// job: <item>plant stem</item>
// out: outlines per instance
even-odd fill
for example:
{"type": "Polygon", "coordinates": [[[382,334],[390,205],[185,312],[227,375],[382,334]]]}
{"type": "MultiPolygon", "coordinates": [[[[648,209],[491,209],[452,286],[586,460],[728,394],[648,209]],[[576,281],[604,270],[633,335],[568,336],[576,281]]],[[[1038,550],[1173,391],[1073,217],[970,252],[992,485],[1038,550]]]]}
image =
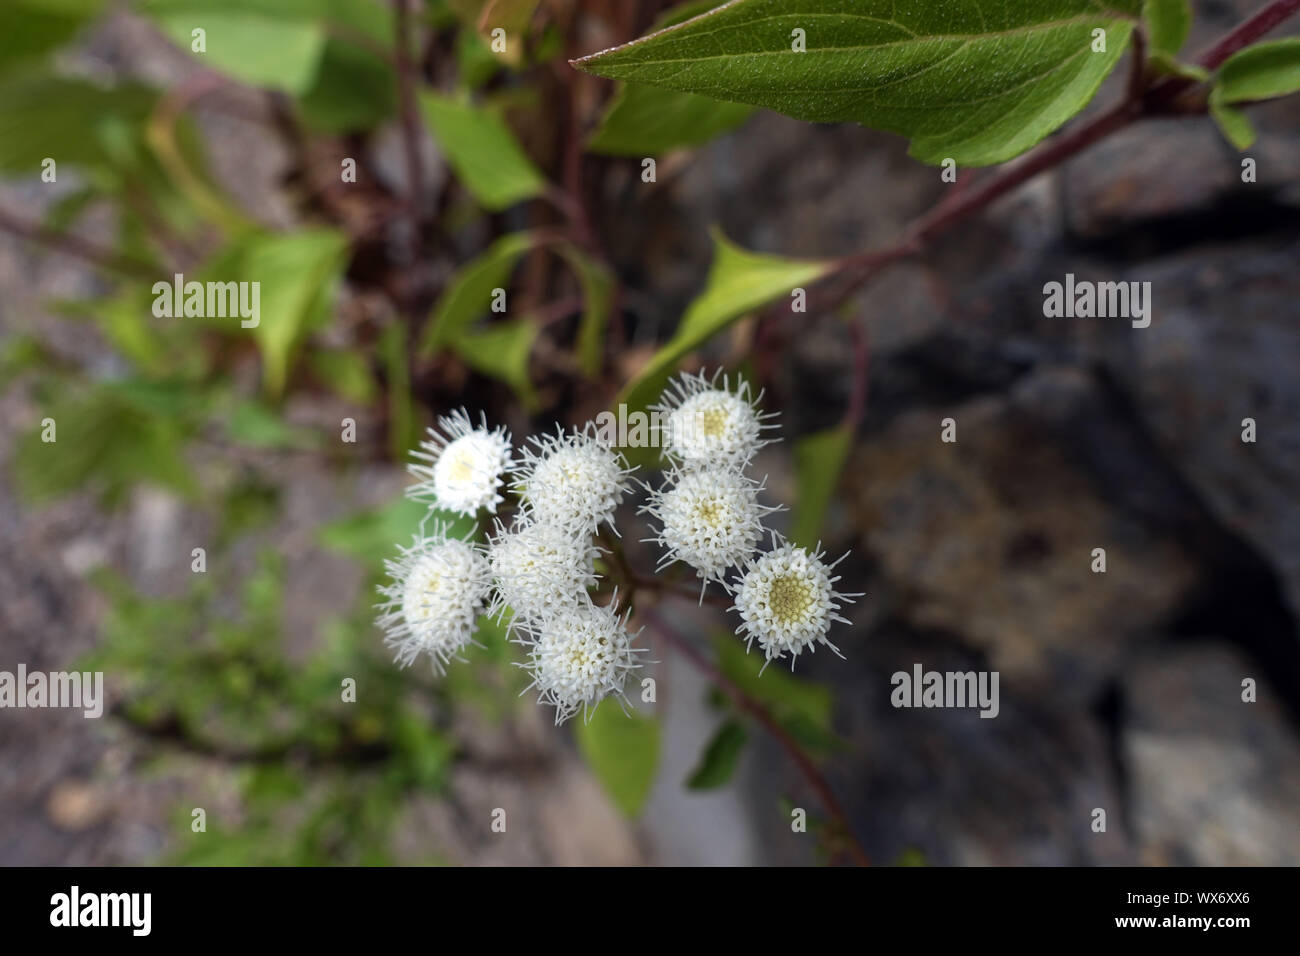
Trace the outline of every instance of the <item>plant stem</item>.
{"type": "Polygon", "coordinates": [[[1242,23],[1201,54],[1197,61],[1203,68],[1214,70],[1233,54],[1259,39],[1293,15],[1300,11],[1300,0],[1276,0],[1242,23]]]}
{"type": "Polygon", "coordinates": [[[782,727],[762,704],[747,694],[694,645],[678,636],[660,620],[653,610],[644,613],[644,618],[657,635],[679,652],[730,698],[737,708],[749,714],[773,737],[799,769],[833,821],[837,832],[846,839],[848,852],[859,866],[869,866],[869,858],[850,825],[847,815],[825,778],[805,749],[782,727]]]}
{"type": "Polygon", "coordinates": [[[420,247],[420,232],[424,208],[423,185],[423,169],[420,149],[421,129],[415,93],[418,77],[410,55],[410,44],[412,31],[409,0],[397,0],[396,7],[394,47],[405,160],[408,182],[407,210],[410,221],[413,259],[418,259],[420,247]]]}

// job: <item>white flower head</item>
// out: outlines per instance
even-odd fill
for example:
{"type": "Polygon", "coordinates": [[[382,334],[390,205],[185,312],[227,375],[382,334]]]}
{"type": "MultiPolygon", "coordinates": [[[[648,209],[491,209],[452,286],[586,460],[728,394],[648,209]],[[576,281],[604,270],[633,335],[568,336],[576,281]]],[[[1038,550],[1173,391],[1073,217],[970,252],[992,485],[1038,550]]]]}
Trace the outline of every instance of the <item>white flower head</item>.
{"type": "Polygon", "coordinates": [[[613,524],[614,512],[630,487],[629,476],[634,469],[628,468],[623,457],[596,438],[590,424],[585,429],[567,434],[560,430],[554,435],[529,438],[537,450],[524,448],[514,485],[520,496],[522,513],[527,521],[558,526],[573,534],[593,533],[603,523],[613,524]]]}
{"type": "Polygon", "coordinates": [[[720,369],[711,376],[683,374],[671,382],[652,411],[658,412],[662,423],[660,437],[663,455],[691,468],[708,464],[740,468],[749,462],[757,450],[771,441],[762,437],[765,430],[776,427],[767,421],[775,415],[760,412],[758,404],[763,394],[753,395],[747,382],[737,377],[735,391],[720,369]]]}
{"type": "Polygon", "coordinates": [[[530,687],[538,687],[540,702],[556,707],[556,724],[562,723],[582,709],[585,717],[607,696],[614,695],[625,702],[623,687],[628,674],[638,667],[641,650],[632,646],[636,636],[627,633],[627,612],[620,617],[612,603],[608,606],[588,605],[558,613],[533,630],[532,656],[528,666],[534,680],[530,687]]]}
{"type": "Polygon", "coordinates": [[[747,649],[756,639],[769,662],[790,653],[792,670],[798,656],[805,648],[814,652],[818,643],[824,644],[837,654],[838,650],[826,637],[833,621],[849,622],[837,613],[841,604],[861,595],[838,593],[833,586],[840,578],[832,575],[832,569],[843,557],[828,565],[822,560],[823,554],[782,542],[773,534],[773,550],[753,561],[733,584],[734,608],[743,619],[737,631],[745,634],[747,649]]]}
{"type": "Polygon", "coordinates": [[[429,501],[441,509],[472,517],[483,507],[494,513],[502,498],[499,492],[505,474],[511,466],[511,443],[509,433],[502,427],[488,430],[485,415],[481,415],[480,426],[475,426],[463,408],[450,415],[439,417],[440,432],[428,428],[428,437],[412,455],[422,464],[411,464],[407,470],[422,480],[407,490],[408,497],[429,501]]]}
{"type": "Polygon", "coordinates": [[[660,521],[659,536],[654,539],[666,549],[659,567],[680,560],[694,568],[704,587],[709,580],[723,582],[727,569],[747,565],[764,533],[763,518],[778,508],[761,506],[757,496],[762,487],[735,470],[722,466],[707,466],[699,469],[670,473],[664,487],[651,493],[650,499],[642,510],[660,521]]]}
{"type": "Polygon", "coordinates": [[[525,523],[507,531],[499,525],[488,550],[488,560],[495,588],[490,611],[500,619],[507,608],[513,612],[515,624],[520,625],[542,621],[557,611],[574,609],[591,603],[588,591],[598,581],[593,562],[600,551],[583,539],[556,525],[540,523],[525,523]]]}
{"type": "Polygon", "coordinates": [[[446,536],[442,525],[435,525],[430,535],[418,534],[410,548],[401,548],[399,559],[384,562],[392,582],[379,588],[386,600],[378,606],[381,612],[379,622],[385,633],[385,644],[395,651],[395,660],[403,667],[410,666],[422,652],[429,654],[435,673],[443,674],[446,664],[471,642],[479,615],[484,611],[491,582],[488,562],[476,544],[446,536]]]}

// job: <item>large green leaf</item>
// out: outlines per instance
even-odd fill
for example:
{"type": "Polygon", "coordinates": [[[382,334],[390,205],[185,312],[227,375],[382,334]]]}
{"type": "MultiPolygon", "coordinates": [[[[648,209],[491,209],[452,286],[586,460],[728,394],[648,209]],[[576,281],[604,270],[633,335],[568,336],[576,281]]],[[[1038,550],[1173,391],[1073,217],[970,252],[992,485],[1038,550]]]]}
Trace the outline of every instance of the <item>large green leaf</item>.
{"type": "Polygon", "coordinates": [[[832,262],[789,259],[749,252],[731,243],[719,231],[713,230],[715,255],[704,291],[689,306],[671,340],[660,349],[636,378],[625,387],[618,400],[632,410],[641,409],[654,402],[679,360],[740,317],[799,286],[815,281],[834,267],[832,262]]]}
{"type": "Polygon", "coordinates": [[[599,75],[764,107],[814,122],[854,121],[909,137],[913,156],[935,165],[949,156],[965,166],[1002,162],[1030,148],[1083,108],[1121,56],[1130,37],[1139,0],[1022,0],[969,0],[963,3],[898,3],[893,0],[734,0],[715,10],[671,28],[574,62],[581,68],[599,75]],[[1105,31],[1105,52],[1093,52],[1093,30],[1105,31]],[[795,30],[805,31],[806,53],[792,50],[795,30]]]}
{"type": "Polygon", "coordinates": [[[469,325],[489,311],[494,288],[504,288],[519,259],[539,242],[539,237],[534,233],[522,232],[505,235],[497,240],[482,253],[461,267],[452,278],[435,304],[417,352],[426,357],[451,342],[469,325]]]}
{"type": "Polygon", "coordinates": [[[592,770],[618,808],[629,817],[637,817],[649,795],[655,778],[660,750],[660,726],[657,720],[632,712],[630,716],[624,714],[614,702],[606,701],[603,706],[598,707],[588,722],[576,720],[576,735],[579,747],[592,770]]]}
{"type": "Polygon", "coordinates": [[[794,454],[798,495],[789,536],[795,543],[806,548],[812,548],[818,543],[826,514],[851,444],[852,434],[848,426],[842,425],[806,436],[795,443],[794,454]]]}
{"type": "Polygon", "coordinates": [[[433,131],[439,146],[465,186],[485,208],[496,211],[540,194],[546,190],[546,179],[523,151],[502,119],[489,110],[432,93],[425,93],[419,98],[423,114],[433,131]]]}

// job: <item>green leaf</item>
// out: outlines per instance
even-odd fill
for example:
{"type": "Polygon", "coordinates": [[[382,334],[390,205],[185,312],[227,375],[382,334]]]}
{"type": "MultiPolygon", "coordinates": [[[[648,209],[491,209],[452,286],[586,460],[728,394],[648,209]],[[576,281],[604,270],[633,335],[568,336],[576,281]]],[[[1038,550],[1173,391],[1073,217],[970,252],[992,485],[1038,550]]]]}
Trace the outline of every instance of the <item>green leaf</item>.
{"type": "MultiPolygon", "coordinates": [[[[667,89],[639,84],[620,84],[599,126],[588,142],[587,150],[601,154],[645,157],[675,149],[698,146],[741,125],[754,111],[751,107],[667,89]]],[[[696,0],[673,8],[656,19],[651,28],[653,32],[681,23],[719,6],[718,0],[696,0]]]]}
{"type": "Polygon", "coordinates": [[[520,258],[539,243],[538,235],[526,232],[510,233],[498,239],[486,250],[458,270],[435,304],[430,321],[425,329],[417,352],[426,358],[452,341],[463,329],[488,312],[494,288],[504,288],[520,258]]]}
{"type": "Polygon", "coordinates": [[[1213,95],[1221,104],[1260,100],[1287,95],[1300,91],[1300,37],[1292,37],[1247,47],[1232,56],[1219,68],[1213,95]]]}
{"type": "Polygon", "coordinates": [[[212,3],[167,2],[147,5],[143,8],[173,42],[211,68],[249,85],[280,89],[299,96],[312,87],[325,45],[326,33],[323,24],[309,20],[297,20],[245,10],[230,10],[212,3]],[[193,51],[195,29],[205,30],[203,52],[193,51]]]}
{"type": "Polygon", "coordinates": [[[651,791],[657,770],[660,747],[660,727],[658,721],[633,712],[628,716],[610,701],[592,713],[588,722],[576,722],[576,738],[584,758],[617,807],[629,818],[635,818],[640,812],[651,791]]]}
{"type": "Polygon", "coordinates": [[[544,192],[547,184],[543,175],[526,155],[503,120],[493,112],[432,93],[423,93],[420,98],[422,111],[441,149],[465,186],[486,209],[497,211],[544,192]]]}
{"type": "Polygon", "coordinates": [[[1142,15],[1148,29],[1150,46],[1153,53],[1174,57],[1180,51],[1187,38],[1192,22],[1192,14],[1189,0],[1144,0],[1142,15]]]}
{"type": "Polygon", "coordinates": [[[1139,0],[1025,0],[1015,3],[974,0],[964,4],[898,3],[870,0],[850,5],[841,0],[735,0],[711,12],[637,41],[575,61],[576,66],[598,75],[763,107],[816,123],[852,121],[908,136],[913,157],[934,165],[949,157],[966,166],[1003,162],[1027,150],[1084,108],[1121,56],[1130,37],[1139,0]],[[1092,52],[1093,30],[1105,30],[1105,52],[1092,52]],[[793,50],[796,29],[806,32],[806,53],[793,50]]]}
{"type": "Polygon", "coordinates": [[[315,433],[288,424],[275,411],[259,401],[243,400],[238,402],[229,410],[225,419],[225,426],[230,439],[237,443],[256,447],[309,449],[320,443],[315,433]]]}
{"type": "Polygon", "coordinates": [[[538,332],[536,324],[526,318],[493,324],[482,331],[466,332],[456,342],[456,351],[468,365],[481,373],[505,382],[513,389],[528,412],[535,412],[541,404],[530,377],[529,366],[530,354],[538,332]]]}
{"type": "Polygon", "coordinates": [[[712,231],[715,253],[705,289],[689,306],[671,340],[660,349],[641,372],[624,388],[617,401],[626,403],[629,410],[643,409],[655,401],[680,359],[742,316],[797,287],[817,280],[833,268],[833,262],[790,259],[748,252],[733,244],[716,229],[712,231]]]}
{"type": "Polygon", "coordinates": [[[764,667],[764,654],[747,652],[744,642],[735,635],[727,632],[716,639],[719,667],[741,690],[764,705],[781,726],[810,751],[827,752],[839,746],[839,739],[832,730],[833,696],[829,689],[774,666],[764,667]]]}
{"type": "Polygon", "coordinates": [[[748,736],[743,725],[730,719],[721,725],[710,741],[701,757],[700,761],[686,782],[688,789],[703,790],[718,788],[728,783],[733,776],[748,736]]]}
{"type": "Polygon", "coordinates": [[[485,0],[476,25],[480,34],[490,38],[492,30],[499,28],[506,32],[506,46],[504,52],[498,55],[513,66],[517,66],[522,60],[527,32],[540,0],[485,0]]]}
{"type": "Polygon", "coordinates": [[[319,382],[347,400],[359,404],[366,404],[373,400],[376,392],[376,385],[368,359],[364,355],[345,349],[317,349],[309,353],[307,361],[319,382]]]}
{"type": "Polygon", "coordinates": [[[17,66],[41,57],[67,42],[89,20],[98,14],[103,0],[6,0],[0,7],[0,74],[17,66]]]}
{"type": "Polygon", "coordinates": [[[61,78],[43,74],[21,74],[0,82],[0,169],[35,175],[45,157],[54,158],[59,166],[113,167],[117,164],[113,147],[114,127],[129,126],[139,135],[157,100],[155,92],[130,84],[107,88],[82,80],[61,78]]]}
{"type": "Polygon", "coordinates": [[[1256,138],[1256,132],[1253,125],[1247,116],[1239,110],[1222,102],[1216,91],[1211,93],[1209,104],[1210,114],[1226,138],[1239,150],[1245,150],[1253,144],[1256,138]]]}
{"type": "Polygon", "coordinates": [[[559,250],[574,270],[584,297],[584,308],[577,333],[577,353],[580,370],[591,378],[599,372],[601,365],[605,330],[608,322],[616,283],[614,277],[603,264],[589,257],[576,247],[566,243],[559,250]]]}
{"type": "Polygon", "coordinates": [[[99,386],[85,393],[61,396],[54,402],[40,409],[39,418],[53,418],[55,427],[55,442],[42,441],[43,426],[38,424],[18,438],[12,463],[14,484],[28,501],[41,502],[84,488],[97,492],[108,505],[118,502],[132,485],[145,481],[191,496],[199,489],[184,458],[185,443],[195,430],[189,415],[196,404],[177,387],[124,383],[99,386]]]}
{"type": "Polygon", "coordinates": [[[397,113],[397,86],[396,75],[390,63],[370,49],[329,36],[326,41],[319,68],[313,83],[299,101],[306,125],[323,132],[334,133],[371,129],[397,113]]]}
{"type": "Polygon", "coordinates": [[[793,447],[798,495],[789,537],[797,544],[806,548],[814,548],[819,540],[826,513],[835,490],[852,441],[852,433],[847,425],[842,424],[833,428],[803,437],[793,447]]]}
{"type": "Polygon", "coordinates": [[[223,323],[222,328],[232,333],[246,331],[256,339],[264,361],[264,387],[271,396],[282,393],[294,353],[306,333],[325,324],[330,316],[349,241],[343,233],[327,229],[306,229],[290,233],[254,233],[241,238],[205,270],[205,280],[219,282],[244,281],[259,283],[259,314],[256,325],[243,329],[239,318],[207,317],[206,321],[223,323]]]}
{"type": "Polygon", "coordinates": [[[638,84],[623,85],[616,95],[586,147],[590,152],[607,155],[646,157],[664,153],[674,149],[697,147],[742,125],[754,111],[751,106],[717,100],[695,94],[638,84]]]}

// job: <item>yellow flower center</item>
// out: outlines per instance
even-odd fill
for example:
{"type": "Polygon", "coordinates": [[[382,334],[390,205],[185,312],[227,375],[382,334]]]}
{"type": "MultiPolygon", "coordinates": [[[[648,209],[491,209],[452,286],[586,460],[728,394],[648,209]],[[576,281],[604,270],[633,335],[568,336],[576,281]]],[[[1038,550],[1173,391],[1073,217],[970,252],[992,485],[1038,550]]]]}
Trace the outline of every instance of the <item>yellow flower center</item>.
{"type": "Polygon", "coordinates": [[[708,499],[699,503],[696,508],[696,517],[705,524],[712,525],[716,524],[721,516],[721,507],[716,499],[708,499]]]}
{"type": "Polygon", "coordinates": [[[474,474],[474,464],[470,449],[459,449],[453,455],[449,468],[451,480],[457,482],[466,482],[472,479],[474,474]]]}
{"type": "Polygon", "coordinates": [[[709,408],[701,409],[698,415],[699,424],[702,434],[708,438],[717,438],[723,434],[728,421],[728,417],[725,410],[717,406],[709,408]]]}
{"type": "Polygon", "coordinates": [[[814,603],[815,598],[811,584],[803,578],[795,574],[787,574],[776,578],[770,586],[769,603],[774,616],[783,624],[790,624],[804,620],[814,603]]]}

